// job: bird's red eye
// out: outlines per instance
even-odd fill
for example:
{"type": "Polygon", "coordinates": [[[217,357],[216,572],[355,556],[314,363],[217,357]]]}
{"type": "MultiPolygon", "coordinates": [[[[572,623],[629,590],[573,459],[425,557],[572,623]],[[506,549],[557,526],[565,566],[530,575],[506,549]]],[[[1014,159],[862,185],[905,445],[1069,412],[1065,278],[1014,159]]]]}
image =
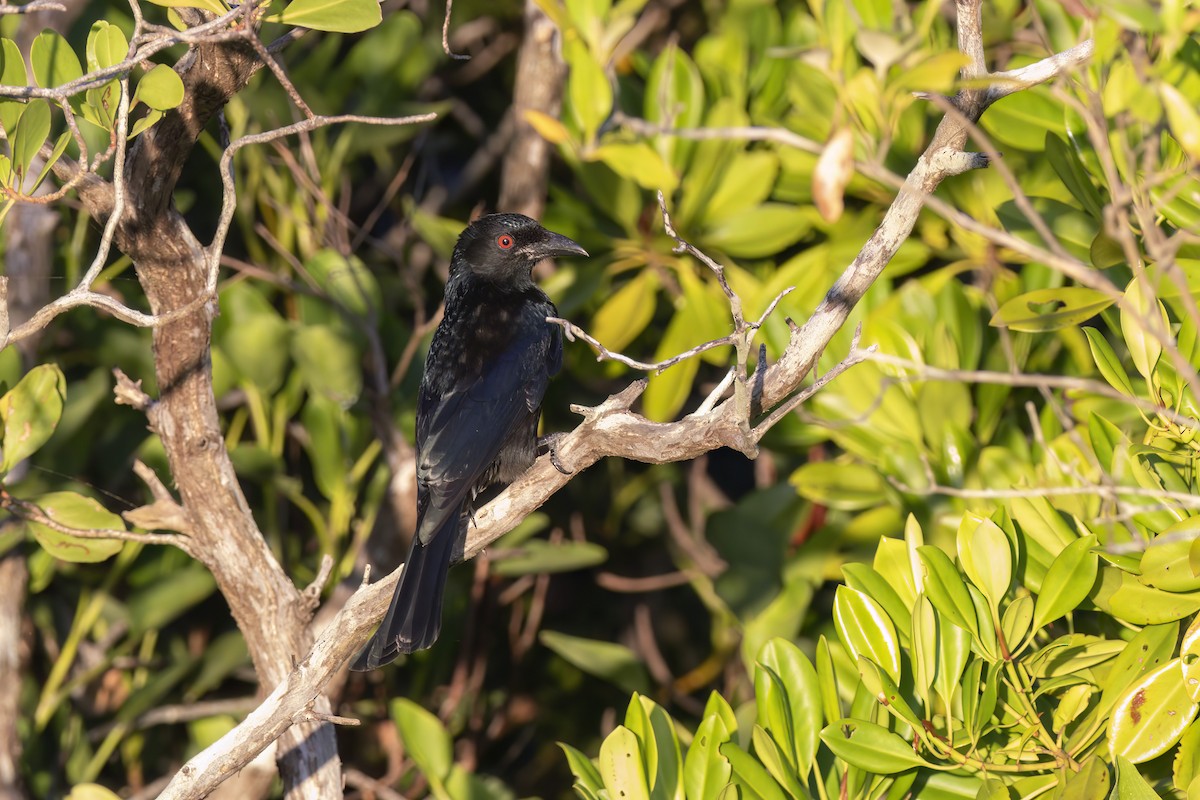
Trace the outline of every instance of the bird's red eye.
{"type": "Polygon", "coordinates": [[[513,246],[514,242],[513,238],[507,234],[502,234],[497,239],[497,244],[500,248],[505,250],[509,249],[513,246]]]}

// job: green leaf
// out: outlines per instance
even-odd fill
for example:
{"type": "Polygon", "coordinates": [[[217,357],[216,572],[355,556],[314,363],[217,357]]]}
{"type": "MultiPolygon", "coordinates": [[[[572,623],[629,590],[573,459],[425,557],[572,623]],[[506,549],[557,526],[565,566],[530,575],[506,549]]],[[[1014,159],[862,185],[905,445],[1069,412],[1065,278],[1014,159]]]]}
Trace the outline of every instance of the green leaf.
{"type": "Polygon", "coordinates": [[[1029,332],[1047,332],[1075,326],[1095,316],[1115,301],[1102,292],[1082,287],[1061,287],[1036,290],[1019,295],[1005,302],[989,321],[993,327],[1007,327],[1014,330],[1029,332]]]}
{"type": "Polygon", "coordinates": [[[1091,216],[1099,221],[1103,216],[1103,201],[1078,155],[1062,138],[1053,132],[1046,131],[1044,151],[1052,167],[1074,197],[1091,216]]]}
{"type": "Polygon", "coordinates": [[[1111,778],[1108,766],[1104,759],[1094,756],[1087,759],[1078,774],[1069,774],[1066,780],[1064,790],[1061,795],[1061,800],[1094,800],[1094,798],[1108,798],[1111,784],[1111,778]]]}
{"type": "Polygon", "coordinates": [[[638,738],[652,794],[652,800],[683,800],[683,760],[674,721],[665,710],[647,697],[634,693],[627,709],[625,724],[638,738]]]}
{"type": "Polygon", "coordinates": [[[645,692],[650,684],[648,676],[642,663],[630,649],[616,643],[573,636],[556,631],[544,630],[539,633],[541,643],[583,672],[605,679],[630,692],[645,692]]]}
{"type": "MultiPolygon", "coordinates": [[[[763,800],[786,800],[786,795],[761,762],[750,755],[733,740],[720,745],[720,752],[728,760],[737,779],[744,783],[747,789],[763,800]]],[[[743,792],[740,797],[747,797],[743,792]]]]}
{"type": "MultiPolygon", "coordinates": [[[[671,366],[660,374],[651,377],[649,385],[643,396],[643,407],[645,415],[651,420],[664,421],[672,418],[683,406],[692,391],[692,385],[700,364],[700,359],[690,358],[671,366]]],[[[677,311],[669,323],[656,351],[656,360],[664,360],[685,351],[699,343],[694,341],[694,325],[688,314],[677,311]]]]}
{"type": "MultiPolygon", "coordinates": [[[[669,41],[656,58],[646,82],[643,116],[652,124],[687,128],[701,125],[706,106],[703,80],[694,62],[674,41],[669,41]]],[[[692,153],[696,150],[696,143],[672,136],[658,136],[653,146],[679,174],[685,171],[692,153]]]]}
{"type": "Polygon", "coordinates": [[[993,779],[985,779],[977,794],[975,796],[975,800],[1011,800],[1012,796],[1008,788],[1001,781],[993,779]]]}
{"type": "Polygon", "coordinates": [[[197,8],[208,11],[218,16],[228,13],[230,9],[218,0],[149,0],[154,4],[172,9],[177,8],[197,8]]]}
{"type": "Polygon", "coordinates": [[[64,376],[57,364],[43,364],[33,368],[9,391],[0,400],[0,418],[3,422],[3,457],[0,461],[0,472],[7,473],[20,462],[39,449],[52,435],[62,415],[66,389],[64,376]]]}
{"type": "Polygon", "coordinates": [[[855,462],[823,462],[804,464],[790,475],[789,481],[804,498],[839,510],[856,510],[874,507],[884,502],[886,495],[886,484],[876,468],[855,462]]]}
{"type": "Polygon", "coordinates": [[[292,0],[282,13],[271,19],[282,23],[316,30],[340,33],[357,33],[378,26],[382,20],[381,6],[375,0],[292,0]]]}
{"type": "Polygon", "coordinates": [[[1195,103],[1187,98],[1179,89],[1165,82],[1159,82],[1158,88],[1171,132],[1185,153],[1194,161],[1200,161],[1200,116],[1195,107],[1195,103]]]}
{"type": "Polygon", "coordinates": [[[1141,560],[1139,580],[1147,585],[1173,592],[1186,592],[1200,589],[1200,577],[1193,572],[1189,556],[1193,543],[1200,538],[1200,516],[1192,516],[1167,528],[1157,535],[1146,550],[1141,560]]]}
{"type": "Polygon", "coordinates": [[[570,134],[561,121],[542,112],[532,109],[527,109],[523,113],[524,120],[541,136],[552,144],[560,145],[570,140],[570,134]]]}
{"type": "Polygon", "coordinates": [[[778,784],[784,787],[788,795],[793,798],[804,798],[806,793],[779,743],[761,725],[755,725],[752,734],[752,741],[755,753],[760,761],[778,784]]]}
{"type": "Polygon", "coordinates": [[[152,109],[159,111],[167,111],[177,107],[182,103],[185,91],[181,78],[172,68],[164,64],[158,64],[143,75],[138,82],[130,105],[142,102],[152,109]]]}
{"type": "Polygon", "coordinates": [[[625,726],[618,726],[601,744],[598,767],[609,797],[617,797],[629,800],[650,800],[650,791],[644,763],[637,736],[625,726]]]}
{"type": "Polygon", "coordinates": [[[131,140],[160,121],[163,116],[163,112],[151,109],[146,115],[135,121],[131,128],[127,138],[131,140]]]}
{"type": "Polygon", "coordinates": [[[1098,558],[1092,550],[1097,544],[1096,536],[1092,535],[1080,538],[1063,549],[1053,561],[1042,582],[1034,608],[1033,630],[1039,630],[1047,624],[1072,611],[1087,597],[1095,583],[1098,567],[1098,558]]]}
{"type": "Polygon", "coordinates": [[[104,20],[100,20],[94,23],[89,34],[86,47],[86,59],[89,71],[104,69],[120,63],[126,58],[129,48],[128,40],[120,28],[104,20]]]}
{"type": "Polygon", "coordinates": [[[874,774],[885,775],[893,774],[916,767],[929,766],[927,762],[915,753],[911,745],[898,735],[876,724],[856,719],[843,719],[826,727],[820,734],[821,740],[836,756],[850,765],[874,774]]]}
{"type": "Polygon", "coordinates": [[[1107,715],[1108,711],[1129,686],[1140,677],[1170,660],[1178,638],[1179,622],[1172,622],[1167,624],[1147,626],[1133,636],[1113,662],[1102,685],[1102,695],[1096,711],[1102,715],[1107,715]]]}
{"type": "Polygon", "coordinates": [[[1091,601],[1102,610],[1134,625],[1147,625],[1158,624],[1178,619],[1200,611],[1200,592],[1167,592],[1141,584],[1137,577],[1113,567],[1106,567],[1100,570],[1100,580],[1093,590],[1091,601]]]}
{"type": "Polygon", "coordinates": [[[846,563],[842,568],[845,584],[867,595],[880,604],[895,625],[902,646],[907,647],[912,620],[911,613],[899,595],[885,579],[874,568],[862,563],[846,563]]]}
{"type": "Polygon", "coordinates": [[[358,348],[341,330],[325,325],[310,325],[301,327],[293,333],[291,341],[292,356],[310,391],[322,393],[344,408],[348,407],[356,401],[362,390],[362,372],[358,348]]]}
{"type": "Polygon", "coordinates": [[[888,83],[888,89],[899,93],[928,92],[943,94],[952,94],[960,70],[969,60],[959,51],[947,51],[934,54],[910,67],[902,68],[898,66],[894,71],[895,75],[888,83]]]}
{"type": "Polygon", "coordinates": [[[888,712],[907,724],[915,731],[921,728],[922,720],[913,710],[896,684],[886,672],[868,658],[859,655],[857,659],[858,673],[862,679],[863,685],[888,712]]]}
{"type": "Polygon", "coordinates": [[[585,569],[603,563],[607,558],[607,550],[597,543],[570,541],[555,544],[542,540],[532,540],[512,550],[492,550],[491,572],[506,577],[514,577],[530,574],[551,574],[585,569]]]}
{"type": "Polygon", "coordinates": [[[1160,796],[1142,776],[1132,762],[1122,754],[1117,754],[1115,759],[1116,763],[1117,783],[1114,793],[1114,800],[1160,800],[1160,796]]]}
{"type": "Polygon", "coordinates": [[[773,202],[767,202],[717,221],[705,232],[704,245],[720,250],[732,256],[742,258],[757,258],[773,256],[799,242],[812,228],[812,214],[808,208],[773,202]]]}
{"type": "MultiPolygon", "coordinates": [[[[24,59],[17,44],[12,39],[4,38],[0,40],[0,83],[9,86],[22,86],[28,83],[24,59]]],[[[25,107],[23,103],[13,100],[0,100],[0,125],[10,137],[25,107]]]]}
{"type": "Polygon", "coordinates": [[[593,337],[612,351],[621,351],[646,329],[652,320],[655,311],[659,284],[658,276],[654,270],[648,268],[643,270],[608,297],[597,311],[590,326],[593,337]]]}
{"type": "Polygon", "coordinates": [[[852,657],[865,656],[885,670],[894,681],[900,682],[900,646],[893,624],[881,607],[868,596],[847,586],[839,586],[836,591],[833,612],[834,621],[839,637],[849,650],[852,657]]]}
{"type": "Polygon", "coordinates": [[[453,764],[452,743],[449,735],[440,720],[434,715],[416,703],[405,698],[397,698],[392,701],[390,707],[391,717],[397,726],[407,754],[435,786],[439,786],[447,777],[453,764]]]}
{"type": "Polygon", "coordinates": [[[382,293],[376,278],[357,256],[346,257],[335,250],[326,248],[318,252],[304,262],[304,268],[331,300],[345,310],[361,318],[368,318],[373,314],[377,314],[383,306],[382,293]]]}
{"type": "Polygon", "coordinates": [[[978,636],[978,627],[973,604],[965,583],[953,563],[945,553],[935,546],[925,545],[917,548],[919,558],[925,569],[925,593],[936,609],[951,623],[978,636]]]}
{"type": "Polygon", "coordinates": [[[563,43],[563,56],[569,68],[567,91],[570,109],[586,143],[592,143],[600,126],[611,114],[613,103],[612,87],[602,66],[584,43],[577,39],[570,39],[563,43]]]}
{"type": "Polygon", "coordinates": [[[678,185],[678,177],[672,168],[657,151],[645,142],[615,142],[602,145],[590,153],[589,160],[600,160],[620,176],[633,181],[643,188],[651,190],[661,190],[669,196],[678,185]]]}
{"type": "Polygon", "coordinates": [[[939,694],[948,705],[971,654],[971,634],[964,628],[949,623],[940,612],[935,609],[937,654],[937,670],[934,686],[939,694]]]}
{"type": "Polygon", "coordinates": [[[1130,397],[1134,396],[1134,390],[1128,375],[1114,351],[1100,331],[1091,327],[1084,327],[1083,331],[1086,335],[1093,358],[1102,376],[1113,388],[1130,397]]]}
{"type": "Polygon", "coordinates": [[[210,570],[198,564],[193,564],[181,569],[175,570],[146,586],[139,587],[129,599],[127,605],[131,630],[138,634],[161,629],[212,595],[216,588],[216,582],[210,570]]]}
{"type": "Polygon", "coordinates": [[[1170,325],[1165,308],[1161,302],[1151,298],[1141,280],[1135,279],[1128,284],[1124,298],[1131,311],[1121,308],[1120,317],[1122,330],[1130,355],[1137,370],[1147,381],[1151,381],[1163,348],[1158,340],[1151,335],[1139,317],[1146,318],[1151,325],[1155,322],[1154,314],[1158,315],[1160,333],[1170,336],[1170,325]]]}
{"type": "Polygon", "coordinates": [[[732,771],[730,763],[720,752],[720,747],[730,740],[730,734],[719,714],[706,715],[696,731],[684,761],[684,786],[686,798],[713,797],[730,782],[732,771]]]}
{"type": "Polygon", "coordinates": [[[768,199],[775,184],[779,169],[779,158],[774,152],[762,150],[734,153],[711,195],[700,211],[699,224],[710,225],[729,216],[742,213],[760,205],[768,199]]]}
{"type": "Polygon", "coordinates": [[[45,30],[34,39],[30,49],[30,61],[35,82],[42,88],[56,88],[79,78],[84,74],[78,58],[64,37],[52,30],[45,30]]]}
{"type": "Polygon", "coordinates": [[[786,689],[779,675],[770,667],[757,663],[754,670],[754,691],[757,714],[757,726],[769,733],[769,737],[780,745],[783,758],[789,765],[791,770],[795,771],[793,719],[786,689]]]}
{"type": "Polygon", "coordinates": [[[272,395],[280,388],[288,374],[290,361],[288,348],[292,333],[287,323],[272,308],[232,322],[221,337],[221,345],[228,358],[243,379],[252,383],[266,395],[272,395]]]}
{"type": "MultiPolygon", "coordinates": [[[[12,139],[12,158],[13,168],[18,171],[22,180],[27,177],[31,166],[39,151],[49,136],[51,127],[51,112],[47,100],[35,99],[30,101],[17,123],[12,139]]],[[[15,185],[14,188],[28,188],[15,185]]]]}
{"type": "Polygon", "coordinates": [[[998,619],[1000,601],[1008,591],[1012,570],[1012,553],[1009,540],[996,524],[990,520],[969,512],[964,514],[957,532],[957,550],[963,570],[988,601],[994,614],[998,619]]]}
{"type": "MultiPolygon", "coordinates": [[[[59,525],[78,530],[126,530],[124,520],[110,512],[94,499],[68,491],[60,491],[42,495],[30,501],[53,521],[59,525]]],[[[54,557],[66,561],[84,563],[104,561],[119,552],[125,543],[119,539],[82,538],[65,533],[41,523],[28,520],[27,524],[39,544],[54,557]]]]}
{"type": "Polygon", "coordinates": [[[68,130],[61,133],[49,157],[45,160],[39,173],[35,179],[29,191],[34,191],[39,187],[50,173],[53,166],[61,157],[66,150],[71,141],[71,132],[68,130]]]}
{"type": "Polygon", "coordinates": [[[603,787],[603,780],[596,765],[584,754],[566,743],[558,742],[558,746],[562,749],[567,758],[569,767],[577,780],[594,793],[601,791],[603,787]]]}
{"type": "Polygon", "coordinates": [[[1173,659],[1144,676],[1125,690],[1114,705],[1108,731],[1108,741],[1111,752],[1134,763],[1142,763],[1163,754],[1177,743],[1196,714],[1198,706],[1189,697],[1182,679],[1180,659],[1173,659]]]}

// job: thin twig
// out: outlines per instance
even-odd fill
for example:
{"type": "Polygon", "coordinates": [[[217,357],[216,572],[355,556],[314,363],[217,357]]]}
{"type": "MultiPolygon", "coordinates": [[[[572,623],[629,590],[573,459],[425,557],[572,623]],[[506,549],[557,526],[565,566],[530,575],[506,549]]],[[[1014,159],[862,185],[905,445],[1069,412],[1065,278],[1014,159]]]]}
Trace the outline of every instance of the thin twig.
{"type": "Polygon", "coordinates": [[[817,378],[814,383],[798,392],[792,397],[771,411],[763,421],[753,428],[752,434],[758,441],[785,416],[812,396],[836,377],[856,364],[866,359],[877,349],[877,345],[873,345],[861,351],[858,346],[861,335],[861,323],[856,330],[852,340],[849,354],[826,373],[817,378]]]}
{"type": "Polygon", "coordinates": [[[56,0],[31,0],[31,2],[21,5],[0,5],[0,15],[25,14],[47,11],[66,12],[68,8],[56,0]]]}
{"type": "Polygon", "coordinates": [[[446,0],[446,4],[444,20],[442,30],[442,44],[445,54],[451,58],[457,60],[468,60],[472,57],[470,55],[454,53],[450,48],[448,38],[453,4],[453,0],[446,0]]]}

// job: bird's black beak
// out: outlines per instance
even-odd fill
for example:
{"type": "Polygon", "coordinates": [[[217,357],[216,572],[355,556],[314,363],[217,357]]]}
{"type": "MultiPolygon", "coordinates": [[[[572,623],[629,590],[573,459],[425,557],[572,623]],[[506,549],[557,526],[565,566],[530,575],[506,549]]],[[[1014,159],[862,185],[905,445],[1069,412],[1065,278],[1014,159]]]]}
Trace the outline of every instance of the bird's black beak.
{"type": "Polygon", "coordinates": [[[586,250],[572,239],[557,233],[546,231],[544,235],[540,240],[529,245],[528,250],[529,255],[538,260],[554,257],[577,255],[585,257],[589,256],[586,250]]]}

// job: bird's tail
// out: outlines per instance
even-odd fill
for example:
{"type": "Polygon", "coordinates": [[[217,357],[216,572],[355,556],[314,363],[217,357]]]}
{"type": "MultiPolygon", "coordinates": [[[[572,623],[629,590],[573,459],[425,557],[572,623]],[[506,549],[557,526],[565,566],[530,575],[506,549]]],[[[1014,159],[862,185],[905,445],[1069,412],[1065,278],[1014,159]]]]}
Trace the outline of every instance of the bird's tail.
{"type": "Polygon", "coordinates": [[[377,631],[351,664],[351,670],[368,671],[390,663],[401,654],[428,648],[435,642],[440,631],[443,593],[454,545],[459,533],[460,516],[451,514],[428,539],[428,543],[422,543],[420,535],[415,538],[387,613],[377,631]]]}

